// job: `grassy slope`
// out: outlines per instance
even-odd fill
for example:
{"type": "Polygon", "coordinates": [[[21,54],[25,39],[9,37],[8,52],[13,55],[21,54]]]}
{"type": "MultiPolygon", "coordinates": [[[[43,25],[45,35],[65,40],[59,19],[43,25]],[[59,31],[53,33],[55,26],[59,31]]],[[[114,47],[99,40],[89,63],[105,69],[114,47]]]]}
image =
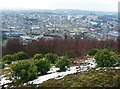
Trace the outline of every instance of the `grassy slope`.
{"type": "Polygon", "coordinates": [[[106,71],[102,70],[98,71],[94,70],[90,70],[89,72],[82,72],[74,74],[68,75],[61,79],[53,79],[46,81],[39,85],[41,87],[117,87],[119,86],[120,88],[120,70],[108,70],[106,71]]]}

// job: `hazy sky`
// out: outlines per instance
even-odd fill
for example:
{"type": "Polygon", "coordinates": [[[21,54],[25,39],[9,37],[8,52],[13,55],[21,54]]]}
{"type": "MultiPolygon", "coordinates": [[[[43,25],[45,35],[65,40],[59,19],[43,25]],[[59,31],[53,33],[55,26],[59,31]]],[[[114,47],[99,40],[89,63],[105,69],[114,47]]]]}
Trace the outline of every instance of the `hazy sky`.
{"type": "Polygon", "coordinates": [[[88,10],[104,11],[117,11],[118,9],[118,3],[120,0],[0,0],[0,9],[73,9],[88,10]]]}

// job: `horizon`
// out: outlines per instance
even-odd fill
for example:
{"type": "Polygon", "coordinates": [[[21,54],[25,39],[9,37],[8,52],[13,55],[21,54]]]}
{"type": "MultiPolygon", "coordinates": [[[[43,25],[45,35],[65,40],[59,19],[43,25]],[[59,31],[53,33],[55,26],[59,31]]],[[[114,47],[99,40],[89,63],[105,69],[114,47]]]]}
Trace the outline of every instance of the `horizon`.
{"type": "Polygon", "coordinates": [[[118,11],[105,11],[93,10],[88,10],[76,9],[61,9],[63,8],[59,9],[37,9],[25,8],[18,8],[14,9],[16,8],[12,9],[13,8],[9,9],[5,8],[7,9],[4,9],[0,10],[1,11],[25,11],[36,10],[37,12],[37,10],[41,11],[42,10],[47,10],[45,11],[49,10],[53,11],[51,10],[75,10],[84,11],[97,12],[103,12],[114,13],[118,13],[118,11]]]}
{"type": "Polygon", "coordinates": [[[38,0],[19,0],[21,1],[13,0],[3,0],[5,1],[1,1],[0,5],[0,9],[3,10],[49,10],[64,9],[75,9],[80,10],[95,11],[110,12],[118,12],[118,6],[119,0],[96,0],[98,1],[94,0],[46,0],[42,1],[38,0]]]}

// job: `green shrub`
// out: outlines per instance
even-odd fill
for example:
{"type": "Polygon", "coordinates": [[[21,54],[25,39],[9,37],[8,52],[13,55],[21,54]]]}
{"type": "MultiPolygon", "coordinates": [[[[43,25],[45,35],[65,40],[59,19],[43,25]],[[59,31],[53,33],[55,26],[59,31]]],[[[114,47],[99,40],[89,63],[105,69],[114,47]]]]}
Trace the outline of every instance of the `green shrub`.
{"type": "Polygon", "coordinates": [[[54,64],[58,58],[57,54],[49,53],[45,55],[45,58],[49,60],[50,60],[50,62],[54,64]]]}
{"type": "Polygon", "coordinates": [[[4,69],[5,65],[5,63],[1,61],[0,62],[0,69],[4,69]]]}
{"type": "Polygon", "coordinates": [[[43,55],[41,54],[35,54],[34,57],[34,59],[39,59],[43,58],[43,55]]]}
{"type": "Polygon", "coordinates": [[[20,59],[18,55],[16,54],[18,53],[14,53],[13,56],[13,60],[15,61],[19,59],[20,59]]]}
{"type": "Polygon", "coordinates": [[[44,59],[39,59],[39,60],[37,59],[35,60],[35,64],[38,68],[38,72],[40,72],[42,74],[46,74],[50,69],[50,61],[49,63],[48,59],[42,58],[44,59]]]}
{"type": "Polygon", "coordinates": [[[37,78],[38,77],[37,74],[37,67],[36,66],[32,64],[27,61],[21,61],[23,62],[18,62],[18,63],[13,65],[11,68],[12,70],[10,78],[13,82],[15,85],[19,85],[19,84],[27,82],[37,78]]]}
{"type": "Polygon", "coordinates": [[[8,64],[12,63],[10,62],[13,61],[13,56],[11,55],[6,55],[3,57],[3,61],[8,64]]]}
{"type": "Polygon", "coordinates": [[[13,56],[14,60],[21,60],[29,58],[28,57],[26,53],[24,52],[17,52],[19,53],[14,53],[13,56]]]}
{"type": "Polygon", "coordinates": [[[64,58],[60,58],[56,63],[56,67],[60,68],[60,71],[66,71],[66,69],[70,67],[70,60],[66,57],[62,57],[64,58]]]}
{"type": "Polygon", "coordinates": [[[97,48],[93,49],[89,51],[88,50],[88,55],[93,56],[98,52],[99,52],[99,49],[95,49],[97,48]]]}
{"type": "Polygon", "coordinates": [[[112,67],[117,66],[115,65],[116,63],[117,56],[115,55],[116,54],[111,51],[107,49],[104,49],[102,50],[97,53],[96,53],[95,57],[97,65],[97,66],[102,67],[112,67]]]}
{"type": "Polygon", "coordinates": [[[3,63],[7,64],[11,64],[13,62],[11,60],[7,60],[3,63]]]}

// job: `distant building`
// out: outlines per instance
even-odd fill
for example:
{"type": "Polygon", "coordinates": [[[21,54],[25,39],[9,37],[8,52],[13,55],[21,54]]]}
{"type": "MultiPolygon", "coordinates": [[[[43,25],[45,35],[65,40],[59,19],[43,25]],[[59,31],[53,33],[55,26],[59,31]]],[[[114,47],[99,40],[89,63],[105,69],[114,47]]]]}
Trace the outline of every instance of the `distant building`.
{"type": "Polygon", "coordinates": [[[18,37],[23,36],[28,34],[21,32],[13,32],[9,35],[12,37],[18,37]]]}
{"type": "Polygon", "coordinates": [[[108,33],[109,34],[108,37],[109,39],[118,40],[116,39],[120,38],[120,33],[117,31],[113,31],[108,33]]]}
{"type": "Polygon", "coordinates": [[[90,22],[90,25],[95,26],[99,25],[98,24],[97,22],[90,22]]]}
{"type": "Polygon", "coordinates": [[[0,31],[0,34],[2,38],[2,40],[6,40],[7,38],[7,33],[10,31],[0,31]]]}
{"type": "Polygon", "coordinates": [[[31,40],[35,40],[35,39],[29,36],[20,36],[21,42],[23,45],[27,45],[29,43],[33,41],[31,40]]]}

